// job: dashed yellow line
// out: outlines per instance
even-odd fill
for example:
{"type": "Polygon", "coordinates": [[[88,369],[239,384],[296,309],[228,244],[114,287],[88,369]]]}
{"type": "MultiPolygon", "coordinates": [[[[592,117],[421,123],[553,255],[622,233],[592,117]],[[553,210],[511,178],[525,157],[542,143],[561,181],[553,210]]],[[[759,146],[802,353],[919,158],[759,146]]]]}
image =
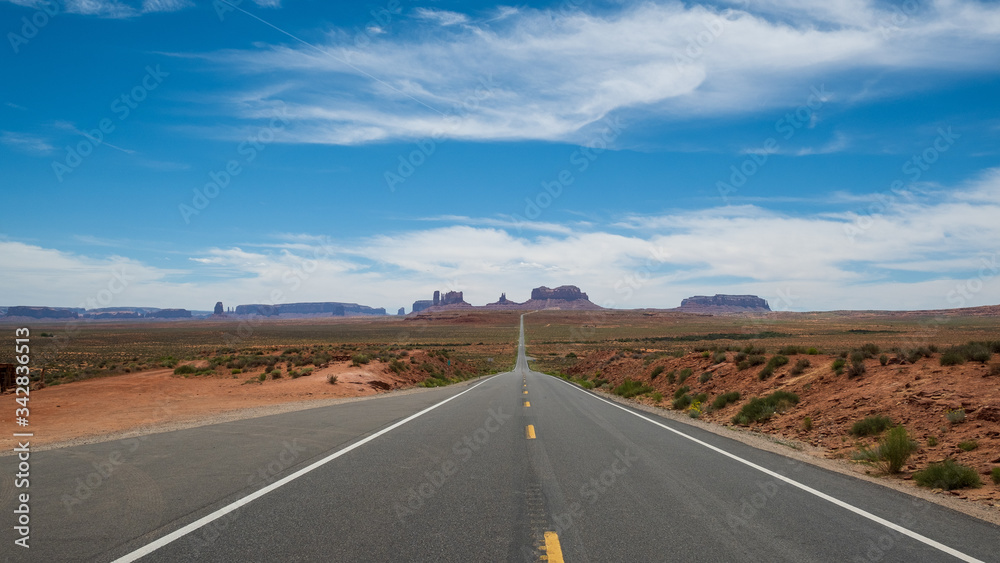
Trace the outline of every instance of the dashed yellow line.
{"type": "Polygon", "coordinates": [[[536,438],[534,426],[529,424],[526,428],[526,435],[527,439],[534,439],[536,438]]]}
{"type": "Polygon", "coordinates": [[[529,393],[527,392],[529,391],[525,390],[524,389],[523,394],[527,395],[529,393]]]}
{"type": "Polygon", "coordinates": [[[530,407],[530,403],[529,401],[525,401],[524,403],[524,407],[530,407]]]}
{"type": "Polygon", "coordinates": [[[546,531],[544,534],[545,544],[542,548],[546,553],[546,555],[541,556],[540,559],[550,562],[559,563],[564,563],[561,546],[556,532],[546,531]]]}

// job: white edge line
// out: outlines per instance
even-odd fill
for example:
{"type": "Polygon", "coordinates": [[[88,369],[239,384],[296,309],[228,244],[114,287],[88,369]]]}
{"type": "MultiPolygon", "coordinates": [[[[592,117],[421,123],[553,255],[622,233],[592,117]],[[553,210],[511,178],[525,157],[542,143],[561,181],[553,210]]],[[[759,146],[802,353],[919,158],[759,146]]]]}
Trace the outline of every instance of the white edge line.
{"type": "Polygon", "coordinates": [[[113,563],[129,563],[147,555],[223,516],[247,504],[361,446],[430,411],[435,409],[489,381],[488,378],[461,392],[395,423],[324,458],[238,500],[209,514],[126,555],[113,561],[113,563]]]}
{"type": "Polygon", "coordinates": [[[970,563],[984,563],[984,562],[920,534],[900,526],[813,488],[749,461],[640,414],[623,406],[592,393],[587,392],[580,388],[565,381],[558,380],[585,394],[658,426],[768,475],[780,480],[831,503],[912,538],[938,550],[970,563]]]}

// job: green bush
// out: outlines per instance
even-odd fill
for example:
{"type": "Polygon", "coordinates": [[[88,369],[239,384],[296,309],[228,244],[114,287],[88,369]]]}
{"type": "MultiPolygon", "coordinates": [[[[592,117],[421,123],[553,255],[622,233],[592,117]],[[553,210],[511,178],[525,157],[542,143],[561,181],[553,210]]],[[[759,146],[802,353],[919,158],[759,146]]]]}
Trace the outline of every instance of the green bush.
{"type": "Polygon", "coordinates": [[[938,442],[937,438],[932,435],[927,437],[927,444],[929,447],[933,447],[937,446],[938,442]]]}
{"type": "Polygon", "coordinates": [[[614,388],[612,392],[624,398],[629,398],[654,391],[654,388],[626,377],[623,383],[614,388]]]}
{"type": "Polygon", "coordinates": [[[691,396],[687,394],[683,394],[675,397],[672,402],[672,407],[676,410],[682,410],[687,408],[691,405],[693,401],[691,396]]]}
{"type": "Polygon", "coordinates": [[[175,368],[173,373],[176,375],[194,374],[198,371],[193,366],[189,364],[184,364],[186,365],[179,366],[175,368]]]}
{"type": "Polygon", "coordinates": [[[967,452],[972,451],[978,448],[978,442],[973,440],[968,441],[962,441],[957,444],[960,449],[967,452]]]}
{"type": "Polygon", "coordinates": [[[700,383],[706,383],[713,376],[712,372],[704,372],[704,373],[700,375],[698,379],[700,383]]]}
{"type": "Polygon", "coordinates": [[[951,366],[964,364],[966,360],[965,356],[960,351],[953,349],[949,349],[942,354],[939,361],[941,366],[951,366]]]}
{"type": "Polygon", "coordinates": [[[358,366],[362,365],[367,364],[371,361],[371,356],[364,354],[357,354],[352,356],[351,361],[352,359],[352,366],[358,366]]]}
{"type": "Polygon", "coordinates": [[[950,459],[946,459],[942,462],[931,464],[923,470],[914,473],[913,480],[920,486],[950,490],[968,487],[981,487],[981,481],[977,472],[971,468],[957,463],[950,459]]]}
{"type": "Polygon", "coordinates": [[[838,358],[833,361],[831,368],[838,375],[843,374],[843,369],[846,363],[846,360],[842,358],[838,358]]]}
{"type": "Polygon", "coordinates": [[[651,380],[653,380],[657,378],[664,370],[664,366],[658,366],[654,368],[653,369],[650,376],[651,380]]]}
{"type": "Polygon", "coordinates": [[[267,376],[268,375],[261,373],[258,377],[259,381],[263,382],[264,381],[266,380],[267,376]]]}
{"type": "Polygon", "coordinates": [[[875,448],[870,449],[864,448],[860,450],[858,458],[869,462],[880,468],[884,473],[893,474],[898,473],[906,463],[910,456],[918,449],[918,445],[911,439],[905,427],[898,426],[891,429],[875,448]]]}
{"type": "Polygon", "coordinates": [[[748,360],[744,360],[737,363],[737,369],[738,371],[742,371],[751,368],[750,364],[748,360]]]}
{"type": "Polygon", "coordinates": [[[784,355],[790,356],[807,353],[807,349],[804,346],[788,345],[778,350],[778,353],[784,355]]]}
{"type": "Polygon", "coordinates": [[[866,371],[866,367],[862,358],[859,360],[852,356],[852,360],[847,373],[848,378],[853,378],[862,376],[866,371]]]}
{"type": "Polygon", "coordinates": [[[596,378],[593,382],[595,387],[598,388],[602,387],[608,383],[608,380],[601,378],[596,378]]]}
{"type": "Polygon", "coordinates": [[[241,374],[242,372],[242,370],[238,368],[231,370],[231,374],[234,375],[241,374]]]}
{"type": "Polygon", "coordinates": [[[991,478],[992,482],[996,485],[1000,485],[1000,467],[993,467],[991,470],[991,478]]]}
{"type": "Polygon", "coordinates": [[[880,365],[885,366],[888,364],[889,358],[886,354],[879,355],[879,359],[880,365]]]}
{"type": "Polygon", "coordinates": [[[736,354],[733,359],[734,363],[740,363],[746,360],[748,356],[747,355],[747,354],[741,351],[736,354]]]}
{"type": "Polygon", "coordinates": [[[790,375],[795,376],[801,375],[805,370],[806,368],[810,367],[811,363],[808,359],[802,358],[804,359],[799,359],[790,371],[790,375]]]}
{"type": "Polygon", "coordinates": [[[730,391],[716,396],[711,405],[713,410],[718,410],[723,408],[734,402],[738,401],[741,395],[738,391],[730,391]]]}
{"type": "Polygon", "coordinates": [[[802,422],[802,427],[804,431],[809,431],[813,428],[812,418],[808,416],[805,416],[802,422]]]}
{"type": "Polygon", "coordinates": [[[727,357],[725,352],[721,351],[718,351],[713,354],[712,359],[712,363],[715,364],[722,363],[727,361],[727,357]]]}
{"type": "Polygon", "coordinates": [[[811,355],[817,355],[819,354],[819,350],[815,347],[811,347],[807,349],[806,354],[811,355]]]}
{"type": "Polygon", "coordinates": [[[888,428],[892,426],[892,422],[889,417],[881,415],[874,415],[855,422],[850,429],[850,434],[861,437],[879,434],[888,428]]]}
{"type": "Polygon", "coordinates": [[[674,393],[673,398],[676,399],[680,397],[690,391],[690,387],[686,385],[679,387],[674,393]]]}
{"type": "Polygon", "coordinates": [[[799,398],[796,394],[785,391],[776,391],[770,395],[763,397],[757,397],[753,398],[741,408],[738,414],[733,417],[732,421],[734,424],[745,425],[755,422],[766,421],[777,412],[780,412],[799,402],[799,398]]]}
{"type": "Polygon", "coordinates": [[[955,424],[961,423],[965,421],[966,414],[964,409],[957,409],[953,410],[948,410],[945,414],[946,418],[950,423],[955,424]]]}
{"type": "Polygon", "coordinates": [[[751,367],[765,364],[767,360],[766,360],[765,356],[761,355],[755,355],[757,354],[748,356],[747,361],[751,367]]]}
{"type": "Polygon", "coordinates": [[[689,368],[683,368],[678,375],[678,383],[683,384],[685,380],[693,374],[693,370],[689,368]]]}
{"type": "Polygon", "coordinates": [[[653,392],[650,396],[654,402],[654,403],[658,403],[662,401],[663,397],[662,393],[658,392],[653,392]]]}
{"type": "Polygon", "coordinates": [[[880,350],[879,346],[873,343],[867,343],[862,345],[859,351],[862,355],[864,360],[865,359],[875,358],[878,353],[879,355],[880,350]]]}
{"type": "Polygon", "coordinates": [[[575,358],[578,356],[573,352],[571,352],[567,354],[566,353],[565,358],[570,359],[575,358]]]}
{"type": "Polygon", "coordinates": [[[335,375],[329,375],[327,378],[328,383],[331,384],[336,384],[339,378],[335,375]]]}

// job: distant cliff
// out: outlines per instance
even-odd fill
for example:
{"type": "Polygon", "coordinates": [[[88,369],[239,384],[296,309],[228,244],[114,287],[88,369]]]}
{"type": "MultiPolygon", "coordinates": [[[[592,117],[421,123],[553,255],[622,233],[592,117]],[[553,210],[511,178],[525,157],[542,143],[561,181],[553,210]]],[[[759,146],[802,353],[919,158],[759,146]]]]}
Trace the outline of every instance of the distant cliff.
{"type": "Polygon", "coordinates": [[[754,295],[729,295],[717,294],[713,296],[694,296],[682,300],[679,310],[702,311],[738,312],[743,311],[770,311],[767,301],[754,295]]]}
{"type": "Polygon", "coordinates": [[[566,285],[551,289],[544,286],[533,289],[531,295],[531,300],[544,300],[555,299],[567,301],[584,300],[588,300],[587,294],[581,291],[578,287],[570,285],[566,285]]]}
{"type": "Polygon", "coordinates": [[[7,309],[6,317],[23,317],[39,319],[75,319],[79,318],[78,313],[71,309],[47,307],[19,306],[12,306],[7,309]]]}
{"type": "Polygon", "coordinates": [[[385,308],[374,308],[353,303],[329,302],[313,302],[311,303],[295,303],[270,305],[262,304],[256,304],[238,305],[235,310],[235,315],[251,315],[266,316],[289,315],[322,315],[337,316],[360,315],[386,315],[385,308]]]}
{"type": "Polygon", "coordinates": [[[192,314],[189,310],[183,309],[160,309],[146,314],[146,318],[174,319],[175,318],[191,318],[192,314]]]}

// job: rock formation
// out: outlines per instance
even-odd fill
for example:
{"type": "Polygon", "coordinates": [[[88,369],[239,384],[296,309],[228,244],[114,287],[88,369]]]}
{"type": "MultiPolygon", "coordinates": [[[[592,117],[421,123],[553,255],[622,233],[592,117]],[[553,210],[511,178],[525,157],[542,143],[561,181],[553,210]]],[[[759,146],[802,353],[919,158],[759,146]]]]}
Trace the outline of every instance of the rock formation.
{"type": "Polygon", "coordinates": [[[533,289],[531,295],[531,300],[545,300],[554,299],[568,301],[572,301],[581,299],[588,300],[587,294],[582,292],[578,287],[570,285],[566,285],[553,289],[544,286],[533,289]]]}
{"type": "Polygon", "coordinates": [[[398,314],[400,316],[405,315],[405,309],[404,307],[400,307],[397,312],[397,316],[398,314]]]}
{"type": "Polygon", "coordinates": [[[412,308],[413,313],[419,312],[428,308],[434,306],[434,302],[431,300],[418,300],[413,303],[412,308]]]}
{"type": "Polygon", "coordinates": [[[223,315],[225,312],[223,305],[224,304],[221,301],[217,302],[214,308],[214,315],[223,315]]]}
{"type": "Polygon", "coordinates": [[[145,316],[148,318],[170,319],[181,318],[191,318],[192,314],[189,310],[183,309],[162,309],[149,313],[145,316]]]}
{"type": "Polygon", "coordinates": [[[386,315],[385,308],[374,308],[354,303],[328,302],[311,302],[309,303],[295,303],[268,305],[264,304],[258,304],[238,305],[235,310],[235,315],[251,315],[266,316],[289,315],[316,316],[345,316],[368,315],[386,315]]]}
{"type": "Polygon", "coordinates": [[[449,291],[443,294],[438,290],[434,290],[432,300],[418,300],[413,303],[412,312],[416,313],[432,307],[471,307],[471,305],[464,301],[463,291],[449,291]]]}
{"type": "Polygon", "coordinates": [[[39,319],[75,319],[79,318],[79,314],[72,309],[45,307],[19,306],[12,306],[7,309],[6,317],[23,317],[39,319]]]}
{"type": "Polygon", "coordinates": [[[762,311],[770,311],[767,301],[754,295],[729,295],[717,294],[713,296],[694,296],[682,300],[679,310],[703,311],[708,312],[716,311],[721,312],[762,311]]]}
{"type": "Polygon", "coordinates": [[[103,312],[88,312],[84,314],[84,318],[97,320],[104,319],[127,319],[140,318],[143,316],[139,313],[134,311],[105,311],[103,312]]]}

